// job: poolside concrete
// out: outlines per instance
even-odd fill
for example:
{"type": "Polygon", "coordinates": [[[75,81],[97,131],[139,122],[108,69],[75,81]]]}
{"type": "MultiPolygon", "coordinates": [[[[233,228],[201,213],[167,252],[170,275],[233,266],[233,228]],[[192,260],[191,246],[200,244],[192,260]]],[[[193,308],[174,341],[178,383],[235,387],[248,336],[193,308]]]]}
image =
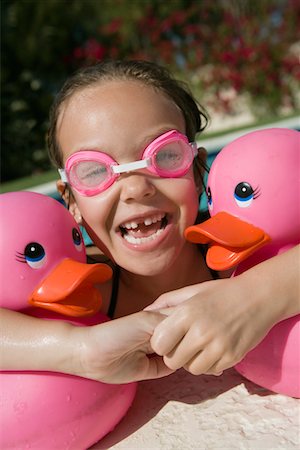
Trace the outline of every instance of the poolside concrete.
{"type": "Polygon", "coordinates": [[[219,449],[226,450],[287,450],[300,448],[300,400],[272,393],[246,380],[233,369],[228,369],[221,377],[205,376],[193,376],[182,370],[162,379],[140,382],[136,398],[128,413],[115,429],[99,443],[93,446],[92,450],[135,450],[215,450],[219,449]]]}

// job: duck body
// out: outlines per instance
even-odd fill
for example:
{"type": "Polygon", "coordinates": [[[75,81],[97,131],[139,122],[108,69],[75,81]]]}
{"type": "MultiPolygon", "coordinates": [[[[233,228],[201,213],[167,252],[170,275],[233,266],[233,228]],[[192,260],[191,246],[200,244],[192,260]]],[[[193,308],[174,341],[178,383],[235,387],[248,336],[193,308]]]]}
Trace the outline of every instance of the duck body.
{"type": "MultiPolygon", "coordinates": [[[[216,270],[226,270],[234,267],[234,277],[261,262],[286,251],[299,243],[300,239],[300,133],[294,129],[272,128],[251,132],[237,139],[222,149],[213,162],[208,178],[207,186],[208,206],[211,218],[201,224],[186,229],[186,237],[190,242],[208,244],[207,262],[210,267],[216,270]]],[[[236,370],[251,381],[272,391],[294,397],[300,398],[300,314],[274,326],[263,340],[236,365],[236,370]]],[[[273,281],[266,279],[266,284],[273,281]]]]}
{"type": "Polygon", "coordinates": [[[135,384],[111,385],[81,378],[57,373],[45,372],[3,372],[0,377],[1,389],[1,424],[0,443],[2,449],[31,449],[42,450],[65,449],[84,450],[96,443],[114,428],[127,412],[133,401],[136,390],[135,384]]]}
{"type": "MultiPolygon", "coordinates": [[[[1,227],[0,250],[2,262],[0,269],[0,306],[47,320],[61,320],[70,322],[78,326],[89,326],[99,324],[110,319],[100,312],[101,302],[99,291],[94,287],[94,283],[103,283],[111,277],[111,269],[105,264],[87,265],[85,250],[79,228],[71,215],[59,202],[44,195],[28,192],[7,193],[0,196],[0,207],[1,227]]],[[[69,449],[85,450],[110,432],[123,417],[132,403],[136,392],[136,383],[112,385],[74,376],[52,372],[16,371],[5,371],[0,373],[0,444],[1,448],[59,450],[69,449]]]]}

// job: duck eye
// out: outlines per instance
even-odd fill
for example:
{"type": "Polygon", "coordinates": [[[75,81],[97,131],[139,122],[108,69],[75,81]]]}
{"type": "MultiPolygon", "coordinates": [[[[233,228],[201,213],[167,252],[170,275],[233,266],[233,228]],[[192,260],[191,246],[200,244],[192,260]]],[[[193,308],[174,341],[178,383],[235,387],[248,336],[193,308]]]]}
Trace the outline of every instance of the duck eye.
{"type": "Polygon", "coordinates": [[[249,183],[245,182],[241,182],[235,187],[234,196],[236,202],[239,207],[249,207],[253,200],[254,196],[254,191],[252,187],[249,183]]]}
{"type": "Polygon", "coordinates": [[[37,269],[43,266],[46,260],[46,256],[45,251],[42,245],[36,242],[32,242],[28,244],[27,244],[24,251],[24,255],[26,263],[33,269],[37,269]]]}
{"type": "Polygon", "coordinates": [[[208,205],[209,209],[212,209],[213,207],[213,203],[211,191],[210,187],[208,187],[207,190],[206,195],[207,193],[207,197],[208,205]]]}
{"type": "Polygon", "coordinates": [[[80,232],[75,228],[73,228],[72,231],[72,236],[74,244],[75,244],[75,248],[79,251],[83,250],[82,249],[82,238],[80,232]]]}

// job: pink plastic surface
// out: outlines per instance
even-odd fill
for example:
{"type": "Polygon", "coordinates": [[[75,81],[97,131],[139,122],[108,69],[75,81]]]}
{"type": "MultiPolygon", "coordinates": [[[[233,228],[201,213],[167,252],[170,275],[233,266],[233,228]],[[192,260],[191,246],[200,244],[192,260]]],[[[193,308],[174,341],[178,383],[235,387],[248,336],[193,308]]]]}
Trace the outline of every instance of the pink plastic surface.
{"type": "MultiPolygon", "coordinates": [[[[298,131],[286,129],[273,128],[261,130],[249,133],[227,145],[218,155],[212,165],[209,176],[208,181],[212,196],[212,207],[210,211],[211,216],[224,211],[263,230],[270,236],[271,240],[264,246],[238,266],[235,275],[260,262],[285,251],[299,243],[300,237],[300,135],[298,131]],[[256,196],[248,207],[239,207],[233,195],[236,184],[247,181],[257,192],[256,196]]],[[[246,355],[236,368],[242,375],[259,385],[278,393],[294,397],[300,397],[300,315],[290,319],[282,321],[273,328],[261,343],[246,355]]],[[[272,280],[265,280],[266,284],[272,280]]]]}
{"type": "MultiPolygon", "coordinates": [[[[78,377],[49,372],[1,372],[0,377],[0,448],[27,448],[39,450],[69,449],[84,450],[99,440],[114,428],[126,413],[134,398],[136,390],[136,383],[120,385],[110,385],[78,377]]],[[[64,317],[48,311],[29,307],[27,299],[34,288],[63,258],[72,258],[80,262],[85,262],[85,246],[75,246],[72,237],[72,229],[78,227],[69,212],[55,200],[40,194],[25,192],[3,194],[0,197],[0,216],[1,220],[0,247],[1,262],[0,269],[0,303],[2,307],[21,311],[28,314],[51,320],[64,320],[64,317]],[[28,242],[38,242],[44,246],[46,258],[43,266],[34,270],[25,262],[19,262],[16,253],[22,253],[28,242]]],[[[104,314],[99,313],[93,317],[76,319],[71,321],[83,327],[109,320],[104,314]]]]}

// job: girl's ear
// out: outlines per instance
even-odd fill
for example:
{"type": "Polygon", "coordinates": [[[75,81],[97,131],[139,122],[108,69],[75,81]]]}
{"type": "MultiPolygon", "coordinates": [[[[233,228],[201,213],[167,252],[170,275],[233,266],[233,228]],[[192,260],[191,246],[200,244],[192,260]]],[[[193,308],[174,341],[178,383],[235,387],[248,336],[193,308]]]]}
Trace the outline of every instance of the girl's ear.
{"type": "Polygon", "coordinates": [[[64,182],[60,180],[58,180],[56,184],[57,185],[57,189],[65,203],[68,209],[74,218],[78,225],[82,225],[82,217],[74,197],[70,188],[69,185],[64,182]]]}
{"type": "Polygon", "coordinates": [[[194,161],[194,172],[195,180],[197,191],[201,194],[204,188],[204,176],[207,171],[206,163],[207,159],[207,152],[204,147],[200,147],[199,149],[198,147],[198,153],[194,161]]]}

